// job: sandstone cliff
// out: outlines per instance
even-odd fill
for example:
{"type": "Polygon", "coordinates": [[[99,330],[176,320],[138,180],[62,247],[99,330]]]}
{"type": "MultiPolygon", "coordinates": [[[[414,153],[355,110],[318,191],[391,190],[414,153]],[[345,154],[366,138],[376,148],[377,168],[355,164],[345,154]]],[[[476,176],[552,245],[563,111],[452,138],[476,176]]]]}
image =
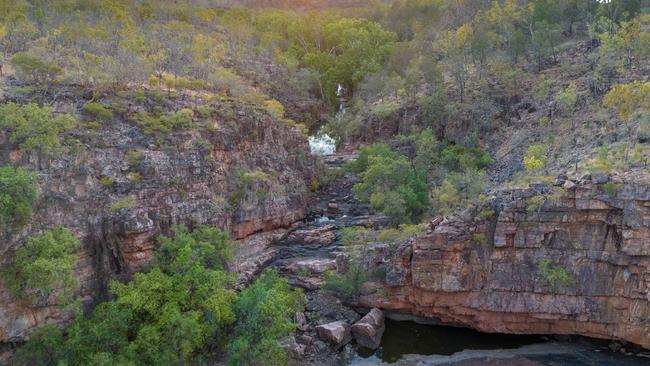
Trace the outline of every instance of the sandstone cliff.
{"type": "MultiPolygon", "coordinates": [[[[45,157],[36,152],[24,153],[9,143],[7,133],[0,130],[0,165],[11,164],[30,168],[38,172],[39,199],[30,223],[10,240],[0,244],[1,265],[6,265],[25,237],[59,224],[71,230],[82,243],[76,273],[80,283],[79,291],[86,306],[107,297],[107,285],[112,279],[126,280],[151,260],[157,235],[168,233],[174,225],[182,224],[191,227],[200,223],[228,229],[233,239],[237,239],[237,257],[231,268],[248,278],[272,257],[270,242],[283,234],[286,227],[304,216],[309,195],[310,181],[318,173],[309,152],[306,137],[294,127],[276,119],[257,105],[198,93],[158,94],[153,93],[108,95],[95,100],[113,111],[113,117],[96,125],[83,109],[84,103],[91,98],[75,87],[57,89],[56,94],[12,96],[7,99],[23,103],[34,99],[54,104],[57,111],[77,115],[81,125],[65,138],[77,145],[60,157],[45,157]],[[194,110],[193,127],[160,136],[148,134],[132,119],[137,112],[176,111],[184,108],[194,110]]],[[[0,342],[20,341],[36,326],[49,322],[61,321],[64,317],[54,298],[37,306],[13,297],[0,283],[0,342]]]]}
{"type": "Polygon", "coordinates": [[[585,177],[581,180],[565,181],[559,178],[558,187],[532,184],[529,188],[503,190],[494,195],[485,206],[442,220],[434,220],[429,233],[392,249],[385,245],[374,246],[372,258],[366,264],[386,274],[384,280],[373,284],[376,291],[369,291],[358,301],[363,305],[412,314],[490,332],[526,334],[573,334],[599,338],[625,340],[650,348],[650,181],[650,174],[631,174],[585,177]]]}

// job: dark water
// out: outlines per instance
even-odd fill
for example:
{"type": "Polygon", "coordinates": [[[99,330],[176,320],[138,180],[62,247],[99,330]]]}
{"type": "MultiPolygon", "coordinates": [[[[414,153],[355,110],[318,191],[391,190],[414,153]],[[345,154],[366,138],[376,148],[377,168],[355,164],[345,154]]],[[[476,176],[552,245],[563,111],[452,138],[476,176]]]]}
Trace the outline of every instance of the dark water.
{"type": "Polygon", "coordinates": [[[445,326],[425,325],[407,321],[386,320],[386,330],[383,336],[380,347],[377,351],[361,348],[357,353],[365,359],[373,356],[390,363],[395,362],[407,354],[432,355],[450,355],[460,351],[469,349],[478,350],[504,349],[517,348],[526,345],[543,342],[542,338],[538,336],[495,334],[482,333],[470,329],[445,326]]]}

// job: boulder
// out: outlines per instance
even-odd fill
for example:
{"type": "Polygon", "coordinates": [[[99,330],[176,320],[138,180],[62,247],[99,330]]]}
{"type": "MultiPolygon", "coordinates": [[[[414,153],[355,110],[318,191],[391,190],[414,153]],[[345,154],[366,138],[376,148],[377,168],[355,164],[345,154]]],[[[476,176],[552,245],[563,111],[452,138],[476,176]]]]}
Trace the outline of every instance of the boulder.
{"type": "Polygon", "coordinates": [[[572,181],[571,180],[567,180],[563,185],[564,188],[568,190],[572,189],[576,187],[576,184],[572,181]]]}
{"type": "Polygon", "coordinates": [[[316,327],[316,331],[319,338],[327,342],[336,349],[339,349],[343,346],[351,341],[350,327],[348,323],[344,321],[337,321],[326,324],[320,325],[316,327]]]}
{"type": "Polygon", "coordinates": [[[352,334],[357,343],[365,347],[372,349],[376,349],[380,346],[381,339],[385,330],[385,317],[381,310],[374,308],[371,311],[351,327],[352,334]]]}
{"type": "Polygon", "coordinates": [[[298,330],[302,331],[306,331],[308,328],[308,324],[307,319],[304,313],[302,312],[296,312],[294,316],[294,321],[296,324],[298,330]]]}

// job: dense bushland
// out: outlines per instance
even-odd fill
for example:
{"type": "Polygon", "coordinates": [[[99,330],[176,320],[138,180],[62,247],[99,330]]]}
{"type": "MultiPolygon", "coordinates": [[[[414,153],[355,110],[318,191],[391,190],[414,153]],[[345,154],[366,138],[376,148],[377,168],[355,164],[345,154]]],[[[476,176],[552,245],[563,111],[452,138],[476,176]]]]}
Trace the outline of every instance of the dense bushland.
{"type": "Polygon", "coordinates": [[[389,217],[394,224],[407,223],[418,223],[426,215],[445,214],[458,207],[470,204],[478,199],[485,186],[485,169],[491,161],[490,156],[477,145],[458,145],[445,141],[438,141],[433,135],[431,129],[401,139],[410,146],[415,153],[409,156],[394,151],[388,144],[376,143],[360,149],[358,158],[347,166],[350,171],[360,175],[361,181],[352,188],[356,196],[362,201],[369,202],[372,209],[389,217]]]}
{"type": "Polygon", "coordinates": [[[14,228],[18,228],[26,224],[31,218],[33,206],[37,197],[37,192],[36,177],[35,173],[23,168],[14,168],[10,166],[0,167],[0,226],[5,230],[10,230],[14,228]]]}
{"type": "MultiPolygon", "coordinates": [[[[272,361],[281,365],[286,358],[277,341],[293,329],[292,317],[302,306],[303,296],[299,291],[293,290],[275,272],[266,273],[239,294],[232,290],[233,276],[225,270],[225,263],[232,257],[232,249],[225,233],[215,228],[200,227],[191,232],[179,227],[173,237],[159,237],[156,260],[151,269],[135,275],[131,282],[124,284],[115,282],[110,286],[116,299],[100,304],[88,314],[78,314],[69,326],[63,330],[55,326],[44,326],[36,331],[19,351],[18,360],[26,364],[51,365],[111,365],[118,364],[163,365],[193,364],[229,351],[232,364],[251,365],[272,361]]],[[[55,265],[64,259],[67,267],[69,257],[54,259],[73,248],[69,244],[71,235],[58,228],[53,234],[30,240],[25,249],[55,265]],[[55,253],[42,253],[43,245],[55,253]]],[[[50,282],[67,279],[50,270],[40,274],[45,284],[25,282],[26,287],[49,287],[50,282]]],[[[33,269],[40,261],[29,264],[24,261],[29,256],[18,253],[15,267],[33,269]]],[[[56,271],[70,269],[58,265],[56,271]]]]}

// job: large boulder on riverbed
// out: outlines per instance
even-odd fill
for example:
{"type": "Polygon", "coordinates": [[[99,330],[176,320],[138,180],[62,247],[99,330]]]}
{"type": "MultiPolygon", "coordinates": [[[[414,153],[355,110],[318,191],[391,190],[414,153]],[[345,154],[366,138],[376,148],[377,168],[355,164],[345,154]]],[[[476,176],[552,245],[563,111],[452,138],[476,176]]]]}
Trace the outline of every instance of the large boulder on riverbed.
{"type": "Polygon", "coordinates": [[[385,330],[385,317],[381,310],[374,308],[371,311],[351,327],[351,331],[357,343],[365,347],[372,349],[376,349],[380,346],[381,339],[385,330]]]}
{"type": "Polygon", "coordinates": [[[350,327],[348,323],[344,321],[338,321],[334,322],[316,326],[316,332],[320,339],[327,342],[336,349],[340,348],[351,341],[352,337],[351,338],[350,327]]]}

